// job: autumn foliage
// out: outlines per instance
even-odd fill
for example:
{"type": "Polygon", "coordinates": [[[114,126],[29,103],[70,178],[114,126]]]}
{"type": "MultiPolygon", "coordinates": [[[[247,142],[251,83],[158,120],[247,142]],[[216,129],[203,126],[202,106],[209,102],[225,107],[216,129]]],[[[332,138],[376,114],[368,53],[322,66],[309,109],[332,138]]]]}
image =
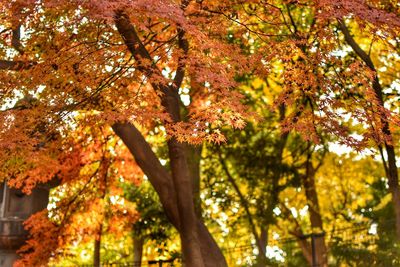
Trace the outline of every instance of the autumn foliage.
{"type": "MultiPolygon", "coordinates": [[[[379,74],[385,64],[398,68],[399,37],[400,29],[399,6],[395,1],[360,0],[314,1],[194,1],[155,0],[22,1],[0,1],[0,100],[1,106],[0,121],[3,126],[0,132],[0,177],[10,185],[29,193],[39,184],[54,183],[58,185],[51,196],[52,207],[33,215],[25,224],[32,237],[21,249],[20,266],[39,266],[67,254],[69,244],[89,241],[105,232],[119,234],[130,229],[140,216],[134,204],[125,198],[126,184],[138,186],[145,175],[157,192],[168,218],[180,234],[183,256],[189,266],[227,266],[222,253],[196,210],[193,190],[194,172],[189,165],[190,147],[207,143],[223,144],[227,141],[226,128],[243,129],[248,122],[264,125],[267,111],[276,116],[271,123],[279,133],[282,147],[275,151],[283,158],[287,135],[291,133],[299,134],[310,150],[311,144],[325,145],[329,137],[358,151],[373,147],[387,150],[389,161],[386,171],[394,201],[400,200],[394,152],[400,121],[397,109],[385,104],[394,102],[384,91],[397,78],[386,78],[379,74]],[[247,81],[262,80],[263,93],[251,99],[263,104],[248,103],[257,88],[243,89],[247,81]],[[384,64],[371,56],[371,48],[387,55],[384,64]],[[158,156],[167,146],[169,153],[166,157],[167,164],[161,164],[158,156]],[[372,38],[375,47],[366,45],[367,38],[372,38]]],[[[400,235],[400,202],[397,216],[400,235]]]]}

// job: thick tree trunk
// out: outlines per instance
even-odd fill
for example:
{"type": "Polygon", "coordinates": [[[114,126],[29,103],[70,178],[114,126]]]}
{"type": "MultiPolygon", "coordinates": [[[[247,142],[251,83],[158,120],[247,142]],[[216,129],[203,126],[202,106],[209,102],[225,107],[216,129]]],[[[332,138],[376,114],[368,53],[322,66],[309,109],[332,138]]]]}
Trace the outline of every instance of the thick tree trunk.
{"type": "Polygon", "coordinates": [[[139,237],[133,237],[134,259],[134,266],[137,267],[141,267],[142,262],[143,248],[144,241],[143,238],[139,237]]]}
{"type": "MultiPolygon", "coordinates": [[[[204,266],[211,267],[226,266],[226,261],[221,251],[202,221],[196,216],[193,202],[192,187],[192,183],[187,180],[177,189],[173,186],[174,181],[170,174],[161,164],[149,145],[141,134],[134,125],[127,123],[115,123],[113,127],[114,132],[119,136],[128,148],[134,157],[137,163],[149,179],[160,198],[160,200],[169,219],[179,232],[182,238],[182,245],[183,253],[187,255],[185,261],[186,266],[204,266]],[[186,260],[189,257],[187,253],[193,253],[200,256],[204,262],[199,265],[191,259],[186,260]],[[188,192],[181,194],[180,201],[188,201],[187,206],[182,205],[178,209],[178,200],[176,196],[176,190],[188,192]],[[182,223],[186,225],[184,229],[181,228],[182,223]],[[192,242],[197,242],[195,247],[192,242]],[[193,236],[198,239],[193,239],[193,236]]],[[[181,151],[172,150],[171,157],[182,157],[181,151]]],[[[175,162],[175,170],[185,164],[183,161],[179,164],[175,162]]],[[[174,175],[183,175],[175,171],[174,175]]]]}
{"type": "Polygon", "coordinates": [[[205,266],[204,260],[201,253],[198,229],[197,221],[198,219],[195,213],[193,191],[193,186],[185,156],[183,144],[177,142],[177,141],[173,139],[168,141],[169,155],[173,181],[175,188],[177,205],[180,215],[180,224],[181,226],[179,230],[181,239],[183,258],[183,262],[188,266],[198,266],[200,267],[205,266]]]}
{"type": "MultiPolygon", "coordinates": [[[[396,225],[396,231],[397,239],[400,240],[400,190],[399,185],[398,170],[396,164],[396,160],[395,151],[392,142],[393,142],[392,135],[389,127],[389,123],[382,113],[381,116],[382,132],[390,141],[385,140],[384,142],[387,158],[388,165],[386,165],[385,159],[382,155],[382,160],[385,167],[386,175],[388,179],[389,189],[392,195],[392,200],[394,208],[395,213],[396,225]]],[[[349,30],[343,21],[339,19],[338,22],[340,28],[344,35],[346,41],[350,46],[353,50],[361,59],[372,71],[376,72],[376,69],[372,61],[370,56],[363,50],[354,39],[349,30]]],[[[384,106],[383,92],[382,87],[380,83],[377,73],[373,82],[373,88],[380,105],[382,109],[384,106]]]]}
{"type": "Polygon", "coordinates": [[[205,264],[206,267],[226,267],[227,265],[225,258],[217,244],[210,233],[205,225],[202,220],[199,219],[197,223],[197,231],[198,229],[200,243],[201,251],[205,264]]]}
{"type": "MultiPolygon", "coordinates": [[[[147,176],[159,195],[168,217],[180,233],[184,265],[196,267],[211,266],[226,266],[223,255],[196,213],[194,203],[193,176],[190,172],[187,156],[185,149],[186,145],[177,141],[175,137],[171,137],[167,142],[169,154],[171,174],[161,165],[148,144],[140,133],[131,123],[116,123],[112,127],[124,142],[134,156],[138,164],[147,176]],[[209,256],[214,254],[215,258],[209,256]]],[[[184,76],[184,64],[179,64],[172,85],[168,80],[160,81],[163,76],[157,66],[143,63],[144,60],[152,62],[152,58],[141,41],[134,27],[131,23],[128,16],[122,11],[116,11],[115,18],[116,26],[128,49],[137,62],[137,69],[147,75],[154,90],[160,94],[161,104],[173,123],[182,121],[180,114],[180,100],[178,92],[184,76]],[[152,80],[155,75],[158,79],[152,80]]],[[[180,50],[187,51],[188,45],[182,30],[178,29],[178,41],[180,50]]]]}
{"type": "Polygon", "coordinates": [[[202,147],[200,146],[195,146],[187,145],[186,148],[187,160],[193,185],[193,199],[195,207],[195,211],[198,218],[201,218],[202,214],[201,204],[200,191],[200,167],[201,153],[202,147]]]}
{"type": "MultiPolygon", "coordinates": [[[[193,195],[186,196],[186,201],[191,203],[187,204],[191,210],[189,216],[193,217],[189,220],[195,220],[186,225],[186,230],[181,229],[181,224],[186,224],[187,215],[178,205],[176,197],[176,190],[173,185],[173,179],[168,171],[163,167],[147,142],[135,126],[129,123],[114,123],[113,128],[114,132],[119,136],[130,151],[138,164],[151,182],[159,196],[164,209],[169,219],[179,232],[182,238],[182,247],[189,246],[189,252],[186,248],[182,251],[185,253],[193,253],[190,250],[197,249],[197,253],[200,253],[202,259],[206,267],[223,267],[227,266],[224,256],[216,243],[199,217],[196,216],[193,201],[193,195]],[[193,237],[192,233],[187,234],[188,231],[195,232],[197,245],[193,247],[193,243],[188,243],[193,237]]],[[[192,182],[186,181],[179,190],[192,191],[192,182]],[[184,188],[184,184],[189,187],[184,188]]],[[[185,261],[186,266],[201,266],[189,259],[189,261],[185,261]]],[[[180,153],[176,153],[170,157],[182,156],[180,153]]],[[[185,200],[185,195],[181,193],[181,199],[185,200]]],[[[178,163],[174,168],[181,167],[178,163]]],[[[183,209],[189,209],[186,205],[183,209]]]]}

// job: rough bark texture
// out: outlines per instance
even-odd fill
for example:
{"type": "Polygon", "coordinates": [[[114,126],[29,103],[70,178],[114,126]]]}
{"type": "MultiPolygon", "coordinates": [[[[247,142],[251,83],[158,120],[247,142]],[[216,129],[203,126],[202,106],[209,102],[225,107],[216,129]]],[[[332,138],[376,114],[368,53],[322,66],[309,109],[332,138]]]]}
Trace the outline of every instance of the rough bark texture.
{"type": "MultiPolygon", "coordinates": [[[[196,267],[208,266],[226,266],[226,262],[220,250],[197,214],[195,210],[192,174],[189,167],[185,144],[179,142],[173,137],[168,140],[168,144],[171,174],[162,166],[141,134],[131,123],[116,123],[112,126],[116,134],[123,140],[157,192],[168,217],[180,233],[184,265],[196,267]]],[[[159,69],[154,65],[142,64],[142,60],[153,61],[136,32],[128,17],[121,11],[117,11],[115,17],[116,26],[127,47],[137,62],[137,69],[149,77],[157,77],[158,82],[152,81],[151,84],[154,90],[161,93],[161,104],[173,122],[181,122],[180,109],[180,102],[178,91],[184,77],[184,66],[180,65],[176,71],[176,75],[173,83],[169,85],[168,81],[160,81],[163,77],[159,69]]],[[[184,38],[184,31],[178,30],[179,47],[184,51],[188,49],[188,45],[184,38]]]]}
{"type": "MultiPolygon", "coordinates": [[[[384,146],[386,151],[387,161],[387,165],[383,156],[382,159],[385,167],[386,175],[388,179],[389,189],[392,195],[392,200],[394,208],[396,221],[396,231],[397,239],[400,240],[400,192],[399,183],[398,172],[396,164],[396,157],[394,147],[391,142],[385,141],[384,146]]],[[[361,48],[352,36],[349,30],[345,24],[342,20],[338,20],[339,26],[344,35],[345,40],[348,44],[358,56],[372,71],[376,72],[376,69],[372,61],[370,56],[363,50],[361,48]]],[[[383,91],[382,87],[380,83],[377,73],[373,82],[373,88],[380,105],[384,107],[383,91]]],[[[389,140],[393,140],[392,136],[387,119],[381,116],[382,131],[386,136],[389,140]]]]}

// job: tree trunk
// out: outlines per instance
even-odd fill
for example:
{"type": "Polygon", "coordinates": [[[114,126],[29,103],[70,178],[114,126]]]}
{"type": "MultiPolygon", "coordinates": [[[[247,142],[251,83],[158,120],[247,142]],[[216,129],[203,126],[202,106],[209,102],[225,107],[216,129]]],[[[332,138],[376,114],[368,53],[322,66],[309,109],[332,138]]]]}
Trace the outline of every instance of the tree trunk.
{"type": "Polygon", "coordinates": [[[267,262],[266,249],[268,242],[268,229],[269,225],[267,224],[265,228],[262,228],[260,234],[258,242],[258,249],[260,250],[259,253],[257,261],[257,267],[263,267],[267,266],[267,262]]]}
{"type": "MultiPolygon", "coordinates": [[[[193,175],[190,170],[184,144],[177,141],[176,137],[171,137],[167,142],[169,154],[171,174],[162,166],[141,134],[131,123],[116,123],[112,126],[116,134],[121,138],[135,158],[138,164],[149,179],[159,196],[166,213],[172,224],[176,227],[180,234],[184,265],[196,267],[211,266],[226,266],[225,260],[221,252],[195,211],[193,184],[193,175]]],[[[142,62],[146,60],[152,63],[153,59],[141,41],[129,18],[122,10],[115,12],[115,24],[128,49],[137,62],[136,68],[148,77],[153,88],[160,96],[162,106],[171,119],[167,124],[181,122],[180,107],[180,100],[178,92],[184,76],[184,64],[179,64],[172,84],[167,80],[162,81],[162,74],[155,64],[150,65],[142,62]],[[152,80],[155,75],[158,79],[152,80]]],[[[180,50],[187,51],[188,44],[184,37],[184,32],[178,28],[178,41],[180,50]]]]}
{"type": "MultiPolygon", "coordinates": [[[[196,216],[194,209],[193,199],[192,195],[186,196],[189,207],[191,210],[189,215],[193,217],[189,220],[195,219],[195,226],[192,221],[187,225],[185,230],[181,229],[181,224],[186,224],[187,215],[178,205],[176,197],[176,190],[173,185],[173,181],[170,173],[163,167],[147,142],[135,126],[129,123],[115,123],[112,127],[114,131],[122,140],[134,157],[137,163],[146,175],[158,194],[161,202],[168,218],[179,232],[182,238],[182,248],[189,245],[189,251],[183,248],[183,253],[191,253],[190,249],[197,249],[201,254],[202,259],[207,267],[222,267],[227,266],[223,254],[210,234],[201,219],[196,216]],[[192,243],[188,243],[193,234],[186,235],[189,230],[197,235],[197,244],[195,248],[192,243]],[[183,216],[183,220],[179,219],[183,216]]],[[[185,190],[191,192],[192,184],[187,182],[181,185],[181,190],[185,190]],[[184,185],[189,186],[184,189],[184,185]]],[[[186,266],[202,266],[190,261],[185,262],[186,266]]],[[[170,157],[183,156],[177,152],[175,155],[170,157]]],[[[173,168],[180,168],[178,164],[173,168]]],[[[185,199],[183,196],[181,193],[181,199],[185,199]]]]}
{"type": "Polygon", "coordinates": [[[94,267],[100,267],[101,265],[101,246],[102,228],[102,223],[99,228],[98,233],[95,239],[94,246],[93,263],[94,267]]]}
{"type": "Polygon", "coordinates": [[[195,207],[195,211],[198,218],[201,218],[202,214],[201,206],[200,189],[200,165],[202,146],[193,146],[188,144],[186,147],[186,151],[188,164],[193,183],[193,199],[195,207]]]}
{"type": "Polygon", "coordinates": [[[318,197],[315,185],[315,173],[316,171],[312,165],[312,164],[309,158],[306,163],[306,175],[302,176],[302,180],[305,191],[307,202],[309,209],[310,219],[312,230],[312,232],[316,231],[317,236],[310,237],[314,238],[315,260],[314,265],[324,267],[328,267],[327,256],[327,249],[323,232],[323,224],[320,212],[318,197]]]}
{"type": "Polygon", "coordinates": [[[293,230],[289,230],[290,233],[296,237],[297,241],[298,244],[301,250],[304,257],[310,266],[312,266],[312,249],[310,244],[307,240],[308,237],[304,235],[303,231],[299,223],[293,215],[289,208],[283,203],[282,203],[280,207],[282,212],[286,217],[289,220],[293,222],[295,226],[293,230]]]}
{"type": "Polygon", "coordinates": [[[392,199],[394,207],[396,227],[396,235],[398,240],[400,240],[400,196],[399,181],[395,155],[394,148],[393,146],[389,144],[384,144],[386,145],[386,149],[388,161],[387,175],[389,188],[392,194],[392,199]]]}
{"type": "MultiPolygon", "coordinates": [[[[389,189],[392,195],[392,202],[394,207],[396,224],[396,235],[398,240],[400,240],[400,194],[398,172],[396,164],[396,160],[395,151],[392,143],[393,141],[392,134],[389,127],[389,122],[384,116],[384,114],[380,114],[380,121],[382,125],[382,133],[390,140],[384,140],[384,142],[387,158],[388,164],[386,164],[386,161],[382,154],[382,159],[385,169],[386,175],[388,179],[389,189]]],[[[353,50],[370,69],[375,72],[377,71],[372,61],[370,56],[362,49],[354,39],[349,30],[343,21],[339,18],[338,23],[340,28],[344,35],[346,41],[350,46],[353,50]]],[[[383,90],[378,77],[377,72],[376,74],[373,83],[373,88],[377,98],[381,107],[384,108],[383,90]]]]}
{"type": "Polygon", "coordinates": [[[133,237],[134,255],[134,266],[137,267],[141,267],[142,262],[143,248],[144,241],[143,238],[139,237],[133,237]]]}
{"type": "Polygon", "coordinates": [[[304,257],[310,266],[314,267],[313,264],[312,253],[312,249],[310,244],[307,240],[302,238],[298,238],[297,241],[298,244],[301,250],[304,257]]]}
{"type": "Polygon", "coordinates": [[[172,139],[168,141],[169,154],[173,183],[175,187],[177,205],[180,215],[180,224],[181,226],[179,230],[181,239],[183,258],[183,262],[188,266],[198,266],[200,267],[205,266],[204,260],[201,253],[198,229],[197,224],[198,219],[195,213],[193,191],[193,186],[185,156],[183,144],[179,143],[176,140],[172,139]]]}

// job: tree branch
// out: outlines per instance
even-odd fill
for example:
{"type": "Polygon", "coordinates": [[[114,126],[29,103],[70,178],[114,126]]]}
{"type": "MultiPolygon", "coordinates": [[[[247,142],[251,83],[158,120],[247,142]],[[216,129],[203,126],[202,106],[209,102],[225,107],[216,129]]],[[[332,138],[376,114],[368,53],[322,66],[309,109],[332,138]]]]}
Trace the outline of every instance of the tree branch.
{"type": "Polygon", "coordinates": [[[32,61],[20,61],[0,60],[0,70],[12,70],[16,71],[29,69],[37,64],[36,62],[32,61]]]}
{"type": "Polygon", "coordinates": [[[156,81],[150,81],[151,84],[155,91],[160,91],[162,94],[160,98],[163,106],[169,114],[174,122],[180,121],[179,102],[179,98],[178,91],[174,87],[168,86],[169,82],[162,74],[160,70],[154,64],[151,56],[141,41],[134,27],[131,23],[129,17],[122,11],[120,10],[115,12],[115,20],[116,26],[128,49],[138,63],[137,65],[137,69],[142,72],[148,77],[157,77],[156,81]]]}
{"type": "Polygon", "coordinates": [[[184,36],[185,32],[184,33],[183,29],[178,29],[178,40],[179,48],[183,49],[184,55],[179,57],[178,61],[178,65],[174,79],[173,83],[175,88],[174,89],[178,90],[180,87],[183,81],[185,70],[185,65],[186,67],[185,61],[188,50],[188,42],[184,36]]]}
{"type": "Polygon", "coordinates": [[[162,200],[162,203],[165,207],[166,214],[177,229],[180,229],[179,220],[179,215],[175,200],[176,198],[176,194],[170,173],[162,166],[152,149],[138,129],[132,123],[116,123],[111,127],[114,131],[121,139],[134,157],[136,162],[142,170],[144,172],[162,200]]]}
{"type": "Polygon", "coordinates": [[[353,50],[366,64],[371,70],[376,71],[375,67],[371,59],[365,51],[361,49],[361,48],[358,44],[354,39],[349,30],[345,24],[342,19],[338,19],[338,23],[341,30],[344,35],[345,39],[346,42],[351,46],[353,50]]]}
{"type": "Polygon", "coordinates": [[[261,250],[260,253],[265,250],[265,249],[261,247],[261,244],[258,232],[257,233],[256,225],[253,219],[248,202],[245,198],[239,187],[235,181],[235,180],[229,171],[229,170],[221,154],[221,152],[218,148],[218,152],[219,160],[224,171],[228,179],[228,180],[232,185],[234,189],[239,197],[241,205],[242,205],[245,210],[246,216],[250,225],[250,227],[256,241],[257,245],[261,250]]]}
{"type": "Polygon", "coordinates": [[[15,50],[16,49],[21,55],[24,53],[23,48],[21,42],[21,26],[19,23],[19,25],[12,29],[12,38],[11,43],[15,50]]]}

